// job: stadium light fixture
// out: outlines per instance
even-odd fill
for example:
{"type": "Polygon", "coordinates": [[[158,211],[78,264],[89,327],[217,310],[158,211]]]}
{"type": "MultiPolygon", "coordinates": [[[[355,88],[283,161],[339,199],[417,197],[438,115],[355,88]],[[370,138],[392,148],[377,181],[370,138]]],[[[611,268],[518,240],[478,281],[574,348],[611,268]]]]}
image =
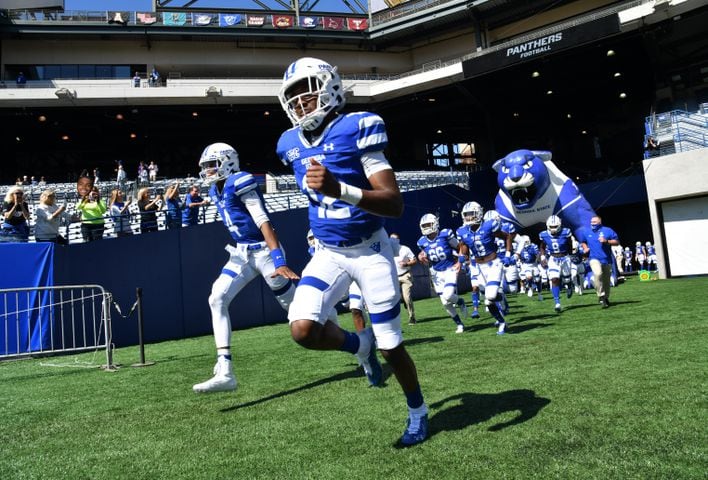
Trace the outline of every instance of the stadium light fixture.
{"type": "Polygon", "coordinates": [[[217,98],[221,96],[222,96],[222,91],[218,88],[215,86],[211,86],[206,89],[205,93],[206,97],[213,98],[217,98]]]}
{"type": "Polygon", "coordinates": [[[615,72],[613,76],[614,76],[614,78],[622,77],[621,76],[621,72],[615,72]]]}
{"type": "Polygon", "coordinates": [[[553,94],[553,90],[551,90],[549,89],[546,93],[547,95],[551,95],[553,94]]]}
{"type": "Polygon", "coordinates": [[[623,99],[627,97],[627,94],[625,92],[621,92],[619,95],[619,98],[623,99]]]}
{"type": "Polygon", "coordinates": [[[615,55],[616,52],[614,50],[610,49],[606,52],[606,56],[608,57],[611,57],[615,55]]]}
{"type": "Polygon", "coordinates": [[[58,98],[68,100],[72,100],[77,97],[76,96],[76,92],[68,89],[66,88],[59,88],[59,89],[55,91],[55,94],[58,98]]]}
{"type": "Polygon", "coordinates": [[[534,71],[535,72],[532,72],[531,76],[533,77],[531,78],[536,78],[540,77],[540,72],[536,71],[534,71]]]}

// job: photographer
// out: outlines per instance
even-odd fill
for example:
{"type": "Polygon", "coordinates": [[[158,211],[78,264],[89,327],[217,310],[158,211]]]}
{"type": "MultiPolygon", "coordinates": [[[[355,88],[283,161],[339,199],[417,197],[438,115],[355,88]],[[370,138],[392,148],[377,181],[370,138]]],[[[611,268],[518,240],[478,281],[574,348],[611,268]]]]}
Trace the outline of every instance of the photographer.
{"type": "Polygon", "coordinates": [[[2,225],[0,228],[0,241],[5,242],[27,242],[29,235],[29,228],[28,224],[29,216],[29,212],[27,204],[24,199],[24,193],[21,187],[16,186],[9,189],[4,199],[2,206],[2,225]]]}
{"type": "Polygon", "coordinates": [[[179,181],[178,181],[168,187],[165,194],[166,214],[166,228],[170,229],[175,228],[181,228],[182,224],[182,209],[183,205],[179,195],[179,181]]]}
{"type": "Polygon", "coordinates": [[[99,187],[93,186],[87,195],[84,196],[75,209],[81,213],[81,231],[84,242],[89,242],[102,239],[105,226],[105,221],[103,215],[107,212],[107,207],[105,203],[100,197],[99,187]]]}
{"type": "Polygon", "coordinates": [[[198,185],[192,185],[185,198],[184,208],[182,214],[182,226],[184,227],[198,224],[199,214],[200,207],[210,204],[210,199],[203,199],[200,195],[200,189],[198,185]]]}
{"type": "Polygon", "coordinates": [[[141,217],[140,218],[141,233],[158,231],[157,217],[156,213],[162,205],[163,201],[163,195],[158,193],[152,200],[149,197],[149,187],[144,187],[139,190],[138,195],[138,205],[141,217]]]}

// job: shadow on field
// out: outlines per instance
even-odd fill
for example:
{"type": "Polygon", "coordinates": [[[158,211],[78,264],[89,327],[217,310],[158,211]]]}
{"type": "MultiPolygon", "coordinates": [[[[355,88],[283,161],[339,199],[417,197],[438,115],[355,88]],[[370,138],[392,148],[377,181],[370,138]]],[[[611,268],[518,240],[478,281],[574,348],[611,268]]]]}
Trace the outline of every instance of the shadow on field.
{"type": "Polygon", "coordinates": [[[408,347],[421,344],[436,343],[444,341],[444,338],[440,336],[436,336],[434,337],[427,337],[411,339],[406,339],[404,345],[408,347]]]}
{"type": "MultiPolygon", "coordinates": [[[[309,383],[292,389],[283,391],[258,399],[248,402],[221,409],[219,412],[226,413],[260,404],[279,398],[283,397],[333,382],[341,381],[362,376],[362,373],[360,369],[353,369],[346,372],[338,374],[309,383]]],[[[385,371],[383,375],[387,375],[385,371]]]]}
{"type": "Polygon", "coordinates": [[[431,418],[429,426],[429,435],[432,436],[443,431],[459,430],[491,420],[497,415],[507,412],[519,412],[516,417],[506,422],[498,423],[488,427],[487,431],[499,431],[505,428],[527,421],[537,415],[541,409],[550,403],[549,399],[537,396],[533,390],[521,389],[492,394],[470,393],[463,393],[452,396],[430,405],[430,409],[440,409],[451,402],[456,404],[439,411],[431,418]]]}

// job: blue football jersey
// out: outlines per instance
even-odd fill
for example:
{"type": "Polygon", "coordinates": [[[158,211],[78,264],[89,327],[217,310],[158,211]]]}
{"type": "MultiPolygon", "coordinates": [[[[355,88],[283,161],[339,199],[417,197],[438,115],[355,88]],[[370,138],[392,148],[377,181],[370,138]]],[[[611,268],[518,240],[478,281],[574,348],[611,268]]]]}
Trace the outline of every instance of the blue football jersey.
{"type": "Polygon", "coordinates": [[[483,222],[476,231],[472,230],[469,225],[458,228],[457,233],[458,237],[467,245],[470,251],[470,256],[474,258],[479,258],[484,257],[493,252],[497,252],[496,234],[501,231],[501,224],[498,220],[490,219],[483,222]]]}
{"type": "Polygon", "coordinates": [[[448,269],[458,261],[453,253],[453,249],[456,250],[459,243],[458,240],[450,229],[442,229],[438,234],[435,239],[431,240],[426,236],[421,236],[417,243],[418,247],[425,252],[432,268],[437,271],[442,271],[448,269]]]}
{"type": "Polygon", "coordinates": [[[210,197],[216,206],[224,224],[228,229],[233,239],[238,243],[255,243],[265,241],[263,236],[240,197],[248,192],[256,191],[262,203],[264,203],[262,195],[254,178],[251,174],[242,171],[228,176],[220,193],[216,184],[212,185],[209,192],[210,197]]]}
{"type": "Polygon", "coordinates": [[[535,263],[539,254],[539,250],[536,244],[531,243],[523,248],[520,254],[521,261],[524,263],[535,263]]]}
{"type": "Polygon", "coordinates": [[[309,218],[310,226],[316,238],[326,244],[355,243],[369,237],[383,226],[384,219],[340,200],[326,196],[307,187],[305,180],[306,172],[313,159],[327,168],[339,181],[364,189],[372,189],[362,166],[362,156],[367,153],[383,151],[387,145],[387,136],[383,120],[377,115],[367,112],[358,112],[339,116],[329,123],[321,135],[314,143],[310,143],[299,128],[295,127],[284,132],[278,141],[277,150],[278,157],[293,169],[297,183],[302,191],[309,198],[309,218]]]}
{"type": "Polygon", "coordinates": [[[651,246],[646,247],[646,251],[648,256],[656,255],[656,251],[654,246],[653,245],[649,245],[651,246]]]}
{"type": "Polygon", "coordinates": [[[569,228],[562,228],[560,232],[556,235],[552,235],[546,230],[540,232],[539,237],[545,246],[546,251],[551,254],[570,254],[572,251],[572,234],[569,228]]]}

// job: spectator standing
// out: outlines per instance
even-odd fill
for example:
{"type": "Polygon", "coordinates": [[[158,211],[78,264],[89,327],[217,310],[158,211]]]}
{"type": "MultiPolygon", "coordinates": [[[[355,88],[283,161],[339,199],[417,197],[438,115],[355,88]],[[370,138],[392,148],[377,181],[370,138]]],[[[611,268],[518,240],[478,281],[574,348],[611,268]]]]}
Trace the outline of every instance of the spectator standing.
{"type": "Polygon", "coordinates": [[[41,176],[39,182],[38,181],[38,186],[42,187],[46,186],[46,181],[44,176],[41,176]]]}
{"type": "Polygon", "coordinates": [[[81,214],[81,230],[82,236],[85,242],[89,242],[102,239],[105,226],[105,220],[103,216],[107,210],[106,204],[100,197],[100,193],[98,188],[93,186],[88,194],[82,198],[76,208],[81,214]]]}
{"type": "Polygon", "coordinates": [[[59,233],[62,219],[69,223],[72,221],[72,215],[66,212],[66,205],[56,206],[56,194],[52,189],[41,192],[39,204],[36,209],[35,238],[37,242],[52,242],[63,245],[68,244],[68,240],[59,233]]]}
{"type": "Polygon", "coordinates": [[[109,204],[110,215],[114,223],[114,231],[117,237],[129,236],[133,234],[130,223],[130,219],[129,206],[131,202],[129,198],[125,201],[123,191],[119,189],[114,189],[111,193],[111,198],[109,204]]]}
{"type": "Polygon", "coordinates": [[[95,167],[93,171],[94,183],[94,184],[98,184],[100,181],[100,171],[98,167],[95,167]]]}
{"type": "Polygon", "coordinates": [[[412,291],[413,285],[411,269],[417,262],[416,256],[409,247],[400,244],[400,236],[396,233],[390,233],[390,241],[393,251],[401,294],[405,305],[408,311],[409,321],[410,325],[416,324],[414,305],[412,298],[412,291]]]}
{"type": "Polygon", "coordinates": [[[182,224],[182,210],[183,204],[179,196],[179,182],[176,182],[168,187],[165,192],[166,214],[166,228],[170,229],[175,228],[181,228],[182,224]]]}
{"type": "Polygon", "coordinates": [[[147,168],[148,168],[149,176],[149,181],[151,182],[155,182],[157,178],[158,168],[158,166],[153,162],[155,161],[151,161],[147,168]]]}
{"type": "Polygon", "coordinates": [[[2,224],[0,227],[0,242],[27,242],[29,237],[29,230],[28,221],[30,216],[28,206],[24,198],[24,192],[21,187],[15,186],[8,190],[5,196],[2,206],[2,224]]]}
{"type": "Polygon", "coordinates": [[[19,72],[19,73],[16,79],[16,83],[18,88],[24,88],[26,84],[27,80],[26,77],[23,72],[19,72]]]}
{"type": "Polygon", "coordinates": [[[160,78],[159,72],[154,68],[153,68],[150,74],[150,86],[155,87],[159,86],[159,82],[160,78]]]}
{"type": "Polygon", "coordinates": [[[133,79],[133,85],[135,88],[139,88],[141,83],[141,79],[138,72],[136,71],[134,76],[133,79]]]}
{"type": "Polygon", "coordinates": [[[141,161],[139,164],[138,169],[138,179],[140,184],[148,184],[149,173],[145,164],[141,161]]]}
{"type": "Polygon", "coordinates": [[[142,187],[138,193],[138,206],[140,213],[140,221],[141,233],[158,231],[157,217],[156,213],[159,209],[162,203],[162,195],[157,195],[151,200],[149,197],[149,189],[146,187],[142,187]]]}
{"type": "Polygon", "coordinates": [[[127,179],[127,175],[122,165],[120,163],[117,168],[117,175],[116,179],[118,183],[122,185],[123,184],[125,183],[127,179]]]}
{"type": "Polygon", "coordinates": [[[585,254],[588,255],[590,267],[593,273],[595,289],[600,302],[603,308],[607,308],[611,305],[609,301],[611,284],[612,264],[614,258],[611,247],[619,244],[619,239],[615,231],[608,227],[602,225],[601,217],[593,216],[589,228],[582,228],[579,233],[581,245],[585,254]]]}
{"type": "Polygon", "coordinates": [[[198,225],[200,207],[209,204],[209,199],[203,199],[199,193],[199,186],[193,184],[185,197],[184,208],[182,212],[182,226],[198,225]]]}

